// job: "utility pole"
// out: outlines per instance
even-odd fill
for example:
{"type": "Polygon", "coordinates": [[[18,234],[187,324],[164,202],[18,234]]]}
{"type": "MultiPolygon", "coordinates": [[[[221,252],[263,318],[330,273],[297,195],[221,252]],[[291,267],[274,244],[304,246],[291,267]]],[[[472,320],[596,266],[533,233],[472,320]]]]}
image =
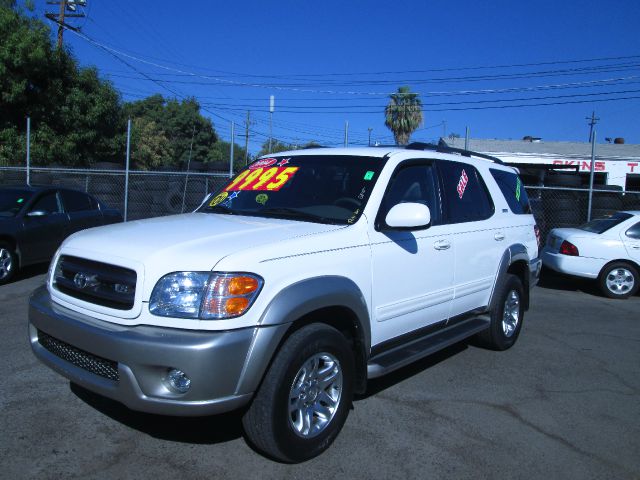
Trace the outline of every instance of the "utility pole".
{"type": "Polygon", "coordinates": [[[63,45],[63,33],[65,28],[78,32],[81,28],[75,27],[65,22],[65,19],[70,18],[81,18],[86,16],[83,12],[78,13],[78,7],[86,7],[86,0],[51,0],[47,1],[47,5],[59,5],[59,9],[58,13],[46,12],[44,16],[58,25],[57,48],[61,49],[63,45]]]}
{"type": "Polygon", "coordinates": [[[594,127],[600,119],[599,117],[595,117],[595,111],[592,111],[592,116],[590,117],[585,117],[586,120],[589,120],[590,129],[589,136],[589,140],[590,144],[592,142],[594,127]]]}
{"type": "Polygon", "coordinates": [[[234,152],[235,134],[234,130],[235,126],[234,121],[231,121],[231,134],[230,155],[230,161],[229,174],[229,178],[233,178],[233,172],[234,152]]]}
{"type": "Polygon", "coordinates": [[[274,95],[270,95],[270,105],[269,109],[270,115],[270,121],[269,142],[269,146],[268,153],[271,154],[272,150],[272,124],[273,114],[275,106],[275,99],[274,95]]]}
{"type": "Polygon", "coordinates": [[[368,129],[368,146],[371,146],[371,134],[373,129],[370,126],[368,129]]]}
{"type": "Polygon", "coordinates": [[[344,147],[346,148],[348,145],[348,133],[349,125],[348,121],[345,121],[345,125],[344,142],[344,147]]]}
{"type": "Polygon", "coordinates": [[[245,124],[245,165],[249,164],[248,163],[248,146],[249,136],[250,116],[250,112],[248,109],[247,114],[247,116],[245,124]]]}
{"type": "Polygon", "coordinates": [[[442,121],[443,129],[443,139],[446,138],[447,124],[446,120],[444,120],[442,121]]]}

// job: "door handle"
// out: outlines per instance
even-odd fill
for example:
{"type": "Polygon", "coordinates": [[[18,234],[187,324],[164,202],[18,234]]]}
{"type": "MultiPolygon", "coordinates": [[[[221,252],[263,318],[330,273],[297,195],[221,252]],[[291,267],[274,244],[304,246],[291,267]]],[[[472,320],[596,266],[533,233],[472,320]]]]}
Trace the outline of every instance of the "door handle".
{"type": "Polygon", "coordinates": [[[494,235],[494,239],[497,241],[501,241],[505,239],[505,235],[501,232],[499,232],[494,235]]]}
{"type": "Polygon", "coordinates": [[[445,240],[439,240],[434,243],[434,248],[437,250],[446,250],[450,248],[451,247],[451,243],[449,241],[445,240]]]}

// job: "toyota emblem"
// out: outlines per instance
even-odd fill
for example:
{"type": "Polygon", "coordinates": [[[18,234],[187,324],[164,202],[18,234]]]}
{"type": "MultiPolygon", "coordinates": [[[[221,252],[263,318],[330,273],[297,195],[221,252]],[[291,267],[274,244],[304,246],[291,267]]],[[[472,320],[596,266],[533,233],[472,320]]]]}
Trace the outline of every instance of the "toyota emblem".
{"type": "Polygon", "coordinates": [[[89,275],[82,272],[77,272],[73,279],[74,285],[79,289],[83,289],[97,285],[99,283],[97,280],[97,275],[89,275]]]}

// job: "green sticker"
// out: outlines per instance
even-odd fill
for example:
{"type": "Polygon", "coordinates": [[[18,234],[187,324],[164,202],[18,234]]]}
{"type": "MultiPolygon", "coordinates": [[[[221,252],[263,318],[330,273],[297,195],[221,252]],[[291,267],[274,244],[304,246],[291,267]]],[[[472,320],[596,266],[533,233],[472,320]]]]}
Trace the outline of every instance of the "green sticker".
{"type": "Polygon", "coordinates": [[[375,173],[372,171],[367,171],[364,176],[364,180],[365,180],[369,181],[373,179],[375,173]]]}
{"type": "Polygon", "coordinates": [[[516,190],[515,194],[517,201],[520,201],[521,191],[521,182],[519,178],[517,180],[516,190]]]}
{"type": "Polygon", "coordinates": [[[265,205],[268,200],[268,195],[264,194],[260,194],[256,196],[256,202],[260,204],[265,205]]]}

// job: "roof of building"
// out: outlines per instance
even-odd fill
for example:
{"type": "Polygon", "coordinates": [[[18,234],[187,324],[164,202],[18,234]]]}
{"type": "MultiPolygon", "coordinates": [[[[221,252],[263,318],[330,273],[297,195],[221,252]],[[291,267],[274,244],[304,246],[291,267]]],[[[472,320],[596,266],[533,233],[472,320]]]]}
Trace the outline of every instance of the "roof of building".
{"type": "MultiPolygon", "coordinates": [[[[591,157],[591,143],[585,142],[550,142],[542,140],[527,141],[521,140],[477,139],[470,137],[467,149],[474,151],[500,156],[499,154],[523,154],[529,156],[538,154],[546,156],[575,157],[591,157]]],[[[613,159],[626,158],[640,158],[640,144],[623,144],[597,143],[595,153],[598,158],[609,158],[613,159]]],[[[465,139],[446,137],[441,139],[448,145],[457,148],[465,148],[465,139]]]]}

